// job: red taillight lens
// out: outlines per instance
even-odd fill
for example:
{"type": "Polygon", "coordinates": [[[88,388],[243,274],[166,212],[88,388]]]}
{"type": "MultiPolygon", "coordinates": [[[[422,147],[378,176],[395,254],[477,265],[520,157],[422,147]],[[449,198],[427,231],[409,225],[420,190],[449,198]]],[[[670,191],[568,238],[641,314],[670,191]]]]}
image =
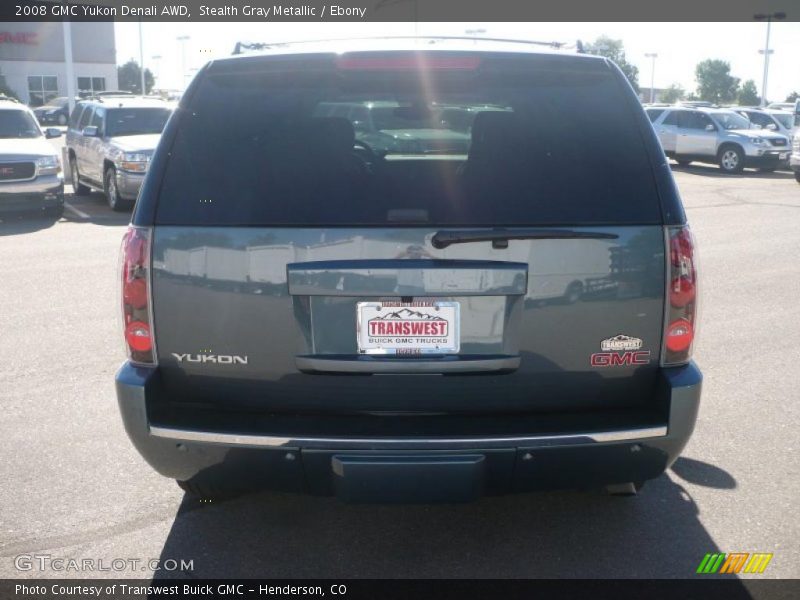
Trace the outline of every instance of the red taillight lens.
{"type": "Polygon", "coordinates": [[[665,345],[668,350],[674,352],[682,352],[687,350],[691,345],[694,335],[693,326],[688,320],[682,318],[670,323],[665,333],[666,337],[665,345]]]}
{"type": "Polygon", "coordinates": [[[121,256],[122,311],[125,342],[129,358],[132,362],[144,364],[155,364],[152,331],[152,315],[149,291],[150,235],[148,229],[130,226],[123,238],[121,256]]]}
{"type": "Polygon", "coordinates": [[[670,284],[670,303],[675,307],[684,307],[694,300],[695,296],[695,285],[693,279],[684,276],[680,276],[672,280],[670,284]]]}
{"type": "Polygon", "coordinates": [[[125,338],[128,345],[132,350],[139,352],[147,352],[152,350],[152,341],[150,335],[150,329],[148,325],[139,321],[132,321],[125,327],[125,338]]]}
{"type": "Polygon", "coordinates": [[[695,242],[688,226],[667,227],[667,240],[669,245],[668,282],[662,362],[665,366],[684,364],[691,358],[692,349],[697,327],[696,319],[697,315],[698,285],[695,242]]]}

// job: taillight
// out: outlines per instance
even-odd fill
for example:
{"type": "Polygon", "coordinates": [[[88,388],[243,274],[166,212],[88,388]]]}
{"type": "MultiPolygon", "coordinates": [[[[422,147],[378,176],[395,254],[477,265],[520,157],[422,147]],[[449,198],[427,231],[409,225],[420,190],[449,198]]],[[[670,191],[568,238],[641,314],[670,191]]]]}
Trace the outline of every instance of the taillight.
{"type": "Polygon", "coordinates": [[[669,260],[667,266],[667,292],[662,359],[662,365],[669,366],[683,364],[690,360],[697,331],[698,282],[695,243],[689,227],[685,226],[665,228],[669,250],[669,260]]]}
{"type": "Polygon", "coordinates": [[[129,358],[132,362],[144,364],[154,364],[154,350],[152,316],[149,285],[150,239],[150,231],[145,228],[130,226],[124,236],[122,244],[121,254],[122,311],[125,342],[129,358]]]}

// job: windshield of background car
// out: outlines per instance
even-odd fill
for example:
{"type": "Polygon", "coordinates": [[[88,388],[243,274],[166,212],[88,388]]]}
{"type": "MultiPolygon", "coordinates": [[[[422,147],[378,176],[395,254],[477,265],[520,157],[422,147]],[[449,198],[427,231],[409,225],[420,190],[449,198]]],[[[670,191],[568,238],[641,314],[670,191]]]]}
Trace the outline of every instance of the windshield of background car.
{"type": "Polygon", "coordinates": [[[708,113],[717,124],[724,129],[728,130],[745,129],[753,128],[753,125],[750,120],[733,112],[721,111],[717,111],[708,113]]]}
{"type": "Polygon", "coordinates": [[[661,223],[661,214],[651,166],[637,113],[643,109],[603,61],[562,57],[535,58],[513,55],[458,56],[457,68],[392,69],[392,57],[372,68],[345,67],[325,54],[314,69],[309,58],[293,58],[304,66],[290,69],[291,59],[244,63],[257,66],[242,72],[207,72],[181,111],[160,189],[156,219],[158,224],[357,226],[367,225],[518,226],[541,224],[661,223]],[[370,105],[375,127],[363,129],[357,122],[370,105]]]}
{"type": "Polygon", "coordinates": [[[169,109],[157,107],[158,108],[123,108],[111,109],[107,110],[106,135],[112,137],[146,134],[157,134],[161,133],[171,113],[169,109]]]}
{"type": "Polygon", "coordinates": [[[658,118],[664,111],[664,109],[646,109],[646,113],[648,117],[651,122],[655,122],[658,118]]]}
{"type": "Polygon", "coordinates": [[[771,113],[771,116],[781,124],[784,128],[789,129],[793,128],[793,115],[790,113],[771,113]]]}
{"type": "Polygon", "coordinates": [[[42,135],[34,117],[25,111],[19,110],[0,110],[0,138],[35,138],[42,135]]]}

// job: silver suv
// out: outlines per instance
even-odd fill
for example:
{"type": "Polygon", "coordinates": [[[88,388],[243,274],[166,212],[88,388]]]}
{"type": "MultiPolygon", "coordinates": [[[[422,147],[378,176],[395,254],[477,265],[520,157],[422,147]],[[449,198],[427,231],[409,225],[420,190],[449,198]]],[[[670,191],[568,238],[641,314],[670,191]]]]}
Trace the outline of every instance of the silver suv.
{"type": "Polygon", "coordinates": [[[61,131],[55,128],[43,132],[30,109],[19,103],[0,99],[0,213],[14,211],[42,210],[58,218],[63,212],[63,180],[60,161],[55,148],[45,139],[61,136],[61,131]]]}
{"type": "Polygon", "coordinates": [[[172,111],[171,105],[158,99],[107,96],[98,99],[79,103],[71,114],[66,139],[66,151],[71,180],[75,194],[84,195],[95,189],[105,194],[109,206],[116,211],[128,210],[132,207],[145,176],[153,152],[160,138],[161,133],[172,111]]]}
{"type": "Polygon", "coordinates": [[[766,171],[773,171],[789,158],[790,147],[789,140],[786,136],[767,130],[756,129],[748,119],[731,110],[718,108],[692,108],[674,107],[669,109],[651,108],[646,109],[666,155],[684,166],[694,161],[718,164],[725,173],[739,173],[746,167],[759,168],[766,171]]]}

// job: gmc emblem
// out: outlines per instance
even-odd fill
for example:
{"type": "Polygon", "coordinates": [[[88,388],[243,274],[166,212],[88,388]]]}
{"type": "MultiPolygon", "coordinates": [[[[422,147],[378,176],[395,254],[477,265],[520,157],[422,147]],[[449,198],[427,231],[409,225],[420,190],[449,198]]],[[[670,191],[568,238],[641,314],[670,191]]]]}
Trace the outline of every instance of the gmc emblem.
{"type": "Polygon", "coordinates": [[[650,363],[650,351],[636,351],[634,352],[629,351],[625,352],[602,352],[591,354],[591,366],[596,367],[607,367],[627,365],[641,365],[650,363]]]}
{"type": "Polygon", "coordinates": [[[14,173],[14,169],[11,167],[4,167],[0,168],[0,174],[5,175],[11,175],[14,173]]]}

